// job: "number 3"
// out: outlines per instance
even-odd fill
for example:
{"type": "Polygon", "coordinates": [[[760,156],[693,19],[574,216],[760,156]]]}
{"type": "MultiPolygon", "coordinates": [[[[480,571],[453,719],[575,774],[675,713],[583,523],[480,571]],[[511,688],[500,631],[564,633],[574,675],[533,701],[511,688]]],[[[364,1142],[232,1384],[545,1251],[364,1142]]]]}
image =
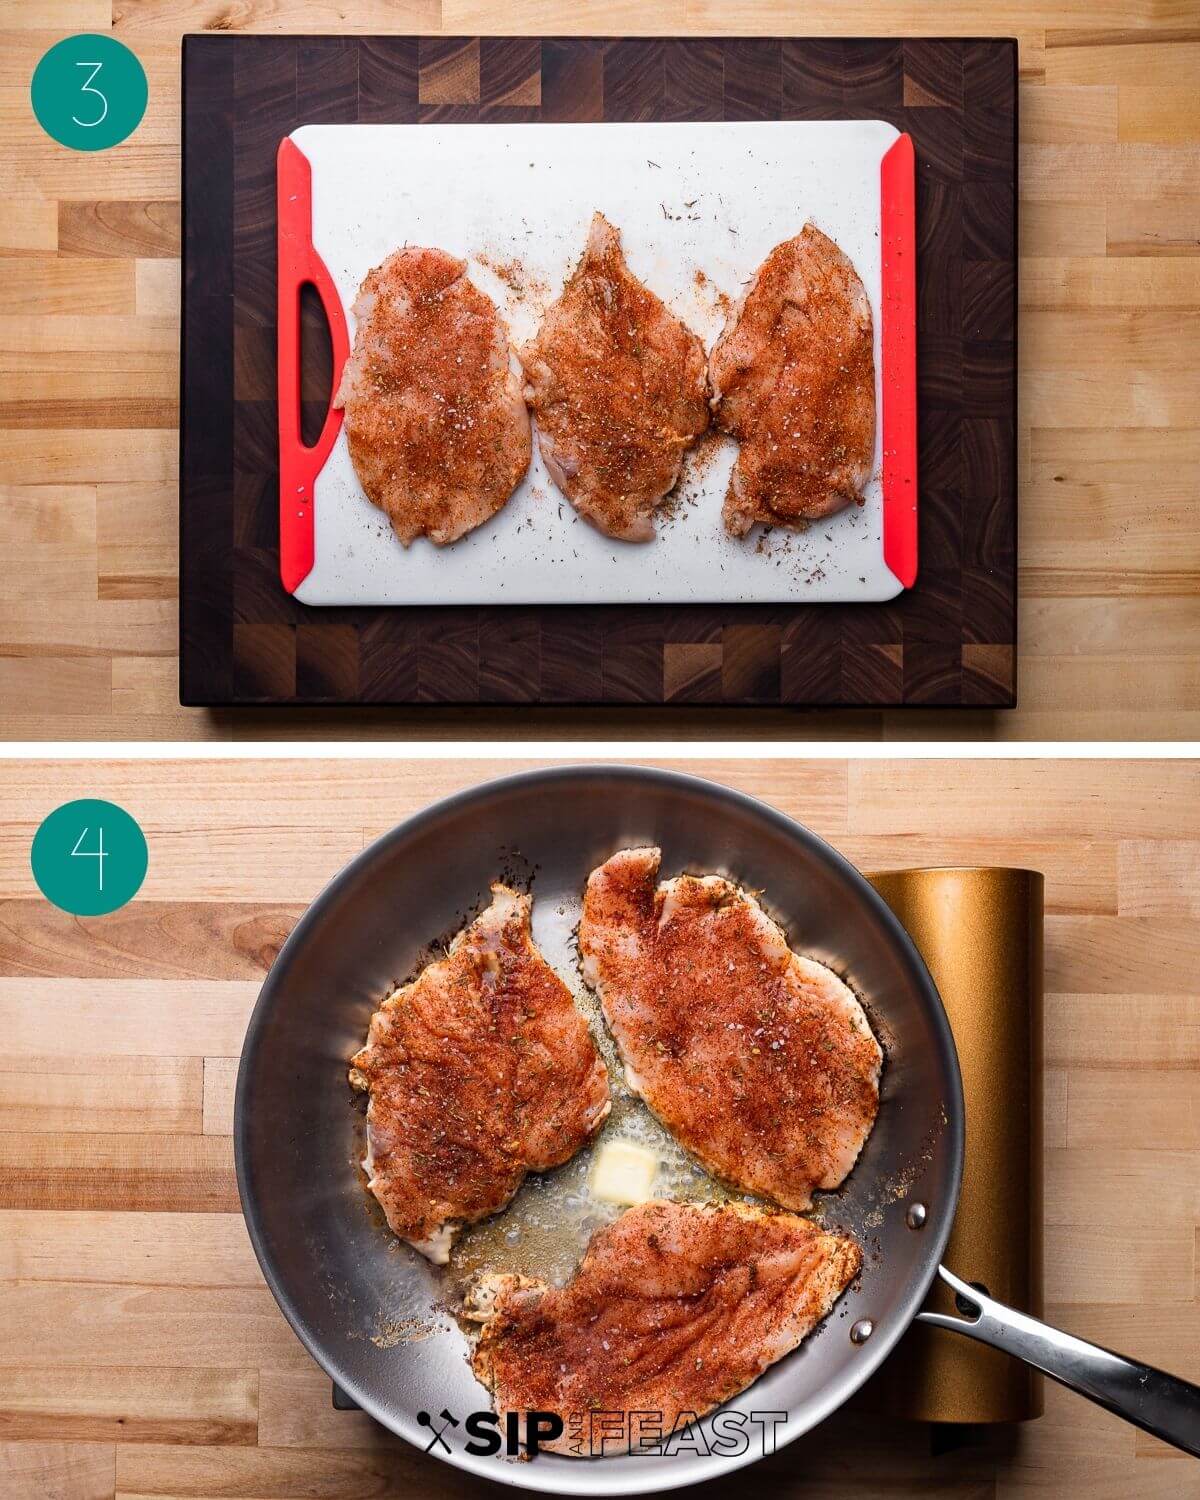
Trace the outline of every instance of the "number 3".
{"type": "Polygon", "coordinates": [[[75,63],[78,68],[92,68],[87,80],[81,87],[81,93],[88,94],[93,94],[100,99],[102,107],[98,117],[90,121],[80,120],[77,116],[72,116],[72,122],[83,128],[93,128],[103,122],[107,115],[109,107],[107,98],[101,90],[92,86],[94,79],[101,69],[102,63],[81,62],[75,63]]]}

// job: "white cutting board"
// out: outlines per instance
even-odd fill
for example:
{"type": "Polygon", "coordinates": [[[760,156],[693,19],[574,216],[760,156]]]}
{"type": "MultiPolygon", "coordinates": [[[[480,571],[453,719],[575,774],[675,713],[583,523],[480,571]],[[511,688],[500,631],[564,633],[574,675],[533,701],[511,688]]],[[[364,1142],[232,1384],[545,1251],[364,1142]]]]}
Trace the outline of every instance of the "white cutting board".
{"type": "MultiPolygon", "coordinates": [[[[470,279],[496,301],[516,344],[530,337],[582,251],[592,213],[599,208],[620,230],[629,266],[711,347],[725,323],[718,293],[734,301],[769,251],[811,220],[850,256],[870,297],[874,319],[877,413],[882,412],[880,382],[881,226],[879,163],[899,132],[883,121],[545,125],[308,125],[290,137],[312,166],[312,241],[334,281],[353,336],[351,307],[364,274],[402,244],[436,246],[467,259],[470,279]],[[526,295],[520,296],[491,268],[516,262],[526,295]]],[[[343,428],[313,490],[315,564],[294,592],[306,604],[678,603],[876,601],[893,598],[902,587],[883,559],[879,422],[875,466],[866,501],[804,531],[759,528],[737,540],[724,532],[720,510],[736,448],[728,438],[684,479],[683,498],[651,544],[616,543],[583,521],[555,487],[537,453],[523,482],[497,516],[450,547],[438,548],[423,537],[405,549],[358,485],[343,428]]]]}

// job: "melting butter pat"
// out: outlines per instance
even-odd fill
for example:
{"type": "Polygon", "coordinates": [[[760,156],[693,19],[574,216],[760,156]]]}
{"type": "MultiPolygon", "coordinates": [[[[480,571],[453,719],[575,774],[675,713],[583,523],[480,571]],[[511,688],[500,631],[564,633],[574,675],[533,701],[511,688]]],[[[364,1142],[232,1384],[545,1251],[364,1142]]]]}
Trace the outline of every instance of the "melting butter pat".
{"type": "Polygon", "coordinates": [[[659,1163],[655,1154],[646,1148],[628,1140],[615,1140],[601,1145],[592,1168],[590,1184],[593,1195],[600,1199],[623,1204],[639,1204],[651,1198],[659,1163]]]}

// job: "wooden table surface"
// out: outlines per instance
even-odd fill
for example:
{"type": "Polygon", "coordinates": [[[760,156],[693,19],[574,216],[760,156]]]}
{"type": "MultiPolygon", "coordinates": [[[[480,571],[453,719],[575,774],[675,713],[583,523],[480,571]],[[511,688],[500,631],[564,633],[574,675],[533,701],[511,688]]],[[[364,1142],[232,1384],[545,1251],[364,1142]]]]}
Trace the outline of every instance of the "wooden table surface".
{"type": "Polygon", "coordinates": [[[1143,0],[1018,0],[930,5],[898,0],[794,8],[779,0],[667,0],[651,8],[624,0],[363,0],[352,6],[289,0],[0,0],[0,459],[0,733],[10,738],[259,737],[318,735],[799,737],[1187,738],[1200,731],[1200,510],[1196,494],[1200,393],[1200,28],[1189,0],[1151,6],[1143,0]],[[1021,150],[1020,707],[1010,714],[907,712],[805,715],[775,710],[480,710],[233,715],[180,710],[176,694],[176,566],[179,36],[207,28],[304,32],[778,34],[1017,34],[1021,60],[1021,150]],[[64,32],[110,28],[142,57],[151,83],[148,116],[127,144],[95,156],[64,151],[42,135],[28,108],[28,79],[41,52],[64,32]]]}
{"type": "MultiPolygon", "coordinates": [[[[361,1414],[332,1411],[329,1383],[298,1344],[261,1280],[238,1209],[230,1138],[236,1057],[257,989],[283,937],[324,882],[372,837],[436,797],[518,767],[514,761],[0,762],[0,1492],[9,1500],[218,1497],[234,1500],[363,1500],[367,1497],[480,1493],[479,1486],[386,1435],[361,1414]],[[139,819],[150,841],[150,870],[140,897],[108,919],[71,920],[36,897],[27,846],[40,819],[61,801],[84,794],[116,799],[139,819]]],[[[935,862],[1023,863],[1046,875],[1046,1316],[1081,1334],[1200,1380],[1200,982],[1200,770],[1189,762],[752,760],[682,765],[760,796],[808,823],[866,869],[935,862]]],[[[930,1458],[927,1430],[843,1415],[754,1471],[768,1494],[867,1496],[918,1483],[950,1498],[1034,1493],[1116,1500],[1200,1494],[1200,1468],[1069,1393],[1047,1386],[1047,1416],[1018,1430],[997,1430],[979,1447],[930,1458]]]]}

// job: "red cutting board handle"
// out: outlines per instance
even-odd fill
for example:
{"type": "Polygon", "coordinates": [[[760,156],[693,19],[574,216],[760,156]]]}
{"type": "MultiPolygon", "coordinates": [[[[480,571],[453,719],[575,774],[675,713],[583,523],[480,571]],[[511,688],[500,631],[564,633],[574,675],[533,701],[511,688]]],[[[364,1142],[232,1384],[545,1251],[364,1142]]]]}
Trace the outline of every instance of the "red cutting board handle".
{"type": "Polygon", "coordinates": [[[280,574],[284,587],[292,594],[312,569],[314,561],[314,486],[340,431],[344,413],[332,406],[350,350],[346,318],[336,286],[312,243],[312,178],[310,162],[290,138],[282,139],[277,155],[277,252],[278,274],[277,323],[277,379],[279,451],[280,574]],[[330,330],[333,353],[331,404],[317,442],[311,448],[302,442],[300,421],[301,373],[300,300],[303,285],[313,284],[321,299],[330,330]]]}
{"type": "Polygon", "coordinates": [[[881,354],[882,371],[883,547],[885,563],[905,589],[912,586],[917,576],[918,539],[915,179],[913,142],[909,134],[901,134],[884,155],[881,166],[882,283],[881,354]]]}

